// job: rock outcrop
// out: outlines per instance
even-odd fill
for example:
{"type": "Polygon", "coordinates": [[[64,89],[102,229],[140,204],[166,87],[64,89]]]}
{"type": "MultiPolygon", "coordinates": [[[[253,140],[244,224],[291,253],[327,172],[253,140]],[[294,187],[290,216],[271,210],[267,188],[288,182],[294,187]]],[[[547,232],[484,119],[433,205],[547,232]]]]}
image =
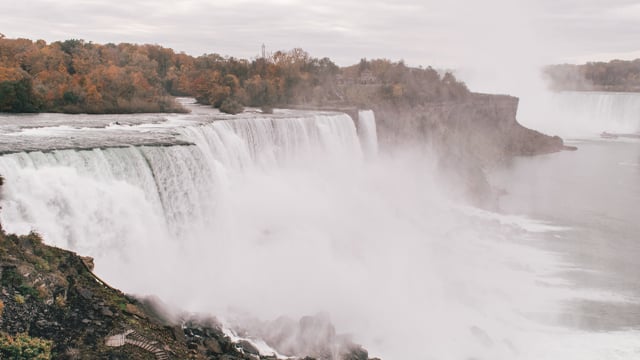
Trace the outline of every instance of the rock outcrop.
{"type": "Polygon", "coordinates": [[[254,319],[249,321],[245,325],[247,333],[254,333],[268,345],[282,355],[293,358],[298,357],[302,358],[309,357],[319,360],[341,359],[346,360],[369,360],[368,351],[353,342],[350,336],[338,334],[330,320],[329,315],[320,313],[314,316],[305,316],[297,320],[286,317],[281,317],[273,321],[262,322],[254,319]]]}
{"type": "Polygon", "coordinates": [[[426,141],[434,145],[438,152],[456,154],[462,157],[469,157],[485,166],[515,156],[528,156],[560,151],[565,149],[562,139],[556,136],[549,136],[523,126],[517,122],[516,117],[519,99],[515,97],[504,95],[474,94],[463,100],[452,102],[431,103],[414,107],[384,105],[379,107],[374,107],[378,126],[379,142],[389,144],[404,143],[408,141],[421,142],[426,141]]]}
{"type": "MultiPolygon", "coordinates": [[[[276,359],[273,354],[261,354],[251,341],[242,338],[230,337],[214,317],[189,317],[185,315],[170,319],[159,309],[157,303],[148,299],[137,299],[109,286],[91,272],[92,259],[79,256],[72,252],[45,245],[39,235],[34,233],[24,236],[8,235],[0,230],[0,338],[5,335],[27,334],[30,338],[47,340],[51,345],[51,357],[57,359],[193,359],[247,360],[276,359]]],[[[339,354],[318,353],[319,357],[310,351],[292,359],[368,360],[366,351],[350,342],[344,342],[346,349],[339,354]]],[[[0,346],[0,359],[4,356],[0,346]]]]}
{"type": "Polygon", "coordinates": [[[429,148],[429,152],[435,154],[441,171],[451,184],[471,198],[476,205],[488,207],[492,207],[495,202],[497,191],[490,186],[484,173],[488,170],[516,156],[530,156],[575,149],[564,145],[563,140],[556,136],[549,136],[523,126],[516,119],[519,99],[512,96],[474,93],[462,100],[449,102],[429,103],[412,107],[404,105],[383,104],[372,107],[376,115],[379,143],[383,146],[409,145],[429,148]]]}

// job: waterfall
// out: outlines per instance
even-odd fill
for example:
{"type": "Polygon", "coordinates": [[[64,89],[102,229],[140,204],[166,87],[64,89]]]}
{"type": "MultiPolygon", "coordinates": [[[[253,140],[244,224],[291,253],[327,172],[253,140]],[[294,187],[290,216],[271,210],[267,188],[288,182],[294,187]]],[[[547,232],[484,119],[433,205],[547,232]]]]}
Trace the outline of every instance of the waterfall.
{"type": "MultiPolygon", "coordinates": [[[[0,156],[0,173],[6,178],[1,205],[0,220],[8,232],[23,233],[35,230],[42,234],[48,243],[102,259],[110,259],[117,254],[128,257],[136,253],[128,250],[132,247],[142,251],[160,244],[168,249],[186,246],[170,239],[177,236],[185,242],[201,238],[211,227],[211,222],[222,217],[216,215],[216,204],[224,198],[225,187],[246,172],[294,166],[299,162],[315,162],[328,156],[344,162],[358,162],[362,155],[352,118],[344,114],[318,115],[278,119],[254,118],[214,122],[177,128],[182,138],[196,146],[143,146],[86,150],[63,150],[48,152],[24,152],[0,156]]],[[[113,261],[99,261],[98,271],[113,261]]]]}
{"type": "MultiPolygon", "coordinates": [[[[433,173],[438,168],[424,154],[403,149],[398,154],[377,153],[374,113],[364,110],[359,117],[359,134],[349,115],[325,113],[245,115],[229,120],[211,120],[207,112],[184,116],[175,123],[157,125],[177,136],[179,146],[142,146],[12,153],[0,156],[0,172],[6,179],[0,199],[0,219],[6,231],[20,233],[37,230],[48,243],[95,257],[97,275],[124,291],[139,294],[153,294],[181,309],[225,316],[235,310],[248,311],[263,319],[274,319],[284,314],[294,317],[327,311],[339,330],[352,332],[373,354],[388,359],[427,358],[473,358],[512,359],[538,346],[531,338],[541,339],[528,318],[555,312],[554,289],[542,277],[556,269],[547,253],[522,245],[529,240],[525,227],[507,225],[452,206],[433,173]],[[527,267],[519,266],[520,259],[527,259],[527,267]]],[[[151,139],[155,126],[139,129],[135,126],[117,131],[144,131],[151,139]]],[[[73,136],[81,136],[84,130],[78,129],[73,136]]],[[[102,133],[94,129],[91,136],[102,133]]]]}
{"type": "Polygon", "coordinates": [[[368,157],[372,157],[378,154],[378,143],[375,116],[374,112],[371,110],[362,110],[358,112],[358,132],[362,145],[363,151],[368,157]]]}
{"type": "Polygon", "coordinates": [[[533,95],[521,99],[518,117],[524,125],[551,134],[567,137],[592,137],[604,132],[623,134],[635,134],[640,133],[640,93],[586,92],[558,92],[533,95]]]}

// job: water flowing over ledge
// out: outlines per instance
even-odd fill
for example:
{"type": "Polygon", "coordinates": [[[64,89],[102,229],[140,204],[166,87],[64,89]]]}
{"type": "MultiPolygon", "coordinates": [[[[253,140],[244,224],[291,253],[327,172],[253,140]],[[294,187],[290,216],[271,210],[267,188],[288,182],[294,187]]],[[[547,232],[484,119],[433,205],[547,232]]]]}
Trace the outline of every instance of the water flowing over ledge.
{"type": "MultiPolygon", "coordinates": [[[[251,168],[276,168],[290,166],[300,161],[311,161],[328,155],[343,161],[359,161],[362,155],[353,120],[346,114],[307,113],[302,116],[291,116],[276,118],[255,116],[233,120],[202,121],[186,126],[168,126],[173,135],[164,145],[194,144],[191,146],[148,146],[145,142],[139,143],[138,133],[153,141],[168,135],[165,127],[151,133],[126,130],[119,130],[129,135],[120,140],[136,145],[103,148],[36,151],[14,153],[0,157],[0,171],[8,181],[1,218],[10,232],[24,233],[36,227],[52,244],[84,252],[118,243],[126,231],[114,232],[122,218],[129,219],[142,217],[138,235],[143,235],[145,228],[164,229],[174,236],[195,226],[204,226],[212,215],[213,206],[218,200],[216,196],[229,180],[229,174],[251,168]],[[94,233],[101,234],[106,238],[89,236],[94,233]],[[95,226],[104,226],[103,231],[96,231],[95,226]],[[69,186],[75,182],[78,186],[69,186]]],[[[95,141],[100,148],[110,139],[121,135],[105,129],[71,129],[78,136],[88,135],[82,141],[95,141]]],[[[38,129],[45,136],[53,133],[55,141],[64,141],[64,137],[55,139],[59,126],[38,129]]],[[[31,138],[21,136],[23,142],[40,143],[40,137],[31,138]]]]}

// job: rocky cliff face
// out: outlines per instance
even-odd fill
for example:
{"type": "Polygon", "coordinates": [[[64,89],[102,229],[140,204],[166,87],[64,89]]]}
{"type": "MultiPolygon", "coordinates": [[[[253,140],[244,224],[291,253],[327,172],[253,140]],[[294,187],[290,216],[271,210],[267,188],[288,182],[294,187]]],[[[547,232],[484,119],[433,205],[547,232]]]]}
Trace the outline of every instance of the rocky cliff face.
{"type": "Polygon", "coordinates": [[[380,144],[388,145],[409,144],[415,146],[428,147],[434,153],[444,174],[452,175],[453,186],[463,190],[478,205],[492,207],[497,193],[487,182],[484,172],[494,166],[515,156],[528,156],[549,153],[569,149],[564,146],[562,139],[556,136],[549,136],[523,126],[516,121],[518,98],[504,95],[474,94],[463,100],[452,102],[431,103],[414,107],[386,105],[374,106],[380,144]]]}
{"type": "Polygon", "coordinates": [[[2,286],[0,296],[4,309],[0,317],[0,331],[11,335],[25,333],[32,337],[50,340],[52,344],[52,356],[57,359],[96,358],[123,359],[127,358],[154,359],[155,355],[137,347],[117,348],[106,347],[104,339],[108,336],[131,329],[148,339],[167,346],[166,350],[172,357],[187,358],[187,346],[174,338],[171,327],[167,327],[151,319],[140,306],[138,301],[106,285],[92,275],[82,258],[71,252],[44,245],[38,235],[19,236],[0,234],[0,282],[2,286]]]}
{"type": "MultiPolygon", "coordinates": [[[[198,359],[244,360],[276,359],[274,355],[261,354],[254,344],[245,338],[231,338],[215,318],[182,314],[172,319],[165,317],[155,301],[135,299],[109,286],[91,273],[91,259],[81,257],[72,252],[45,245],[37,234],[22,236],[8,235],[0,231],[0,358],[23,359],[198,359]]],[[[295,337],[294,341],[305,341],[319,346],[313,347],[297,346],[290,359],[323,360],[369,360],[367,351],[348,341],[342,341],[334,336],[327,339],[326,334],[318,331],[301,320],[300,326],[306,337],[295,337]],[[342,350],[336,355],[326,350],[337,347],[342,350]]],[[[267,339],[274,348],[292,352],[281,344],[267,339]]],[[[279,339],[278,334],[273,329],[269,332],[274,339],[279,339]]]]}
{"type": "Polygon", "coordinates": [[[378,133],[381,143],[429,142],[441,154],[452,154],[467,157],[486,165],[502,161],[513,156],[524,156],[548,153],[563,150],[564,146],[562,139],[556,136],[549,136],[522,126],[516,119],[519,98],[503,95],[474,94],[463,101],[434,103],[413,107],[404,107],[386,106],[374,107],[378,125],[378,133]]]}

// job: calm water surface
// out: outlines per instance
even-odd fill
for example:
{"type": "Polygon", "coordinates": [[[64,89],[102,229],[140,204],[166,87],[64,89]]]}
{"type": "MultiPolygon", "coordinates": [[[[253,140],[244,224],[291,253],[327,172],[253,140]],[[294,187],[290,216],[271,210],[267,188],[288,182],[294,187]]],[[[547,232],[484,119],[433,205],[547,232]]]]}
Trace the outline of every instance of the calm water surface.
{"type": "Polygon", "coordinates": [[[553,154],[530,158],[518,158],[492,175],[494,183],[507,191],[500,201],[500,208],[507,213],[522,214],[547,221],[564,229],[551,234],[547,233],[540,239],[545,247],[560,254],[568,264],[563,277],[571,281],[571,286],[597,292],[603,295],[599,300],[578,300],[568,302],[565,322],[570,324],[597,330],[614,330],[640,327],[640,141],[625,139],[575,141],[578,151],[553,154]]]}

